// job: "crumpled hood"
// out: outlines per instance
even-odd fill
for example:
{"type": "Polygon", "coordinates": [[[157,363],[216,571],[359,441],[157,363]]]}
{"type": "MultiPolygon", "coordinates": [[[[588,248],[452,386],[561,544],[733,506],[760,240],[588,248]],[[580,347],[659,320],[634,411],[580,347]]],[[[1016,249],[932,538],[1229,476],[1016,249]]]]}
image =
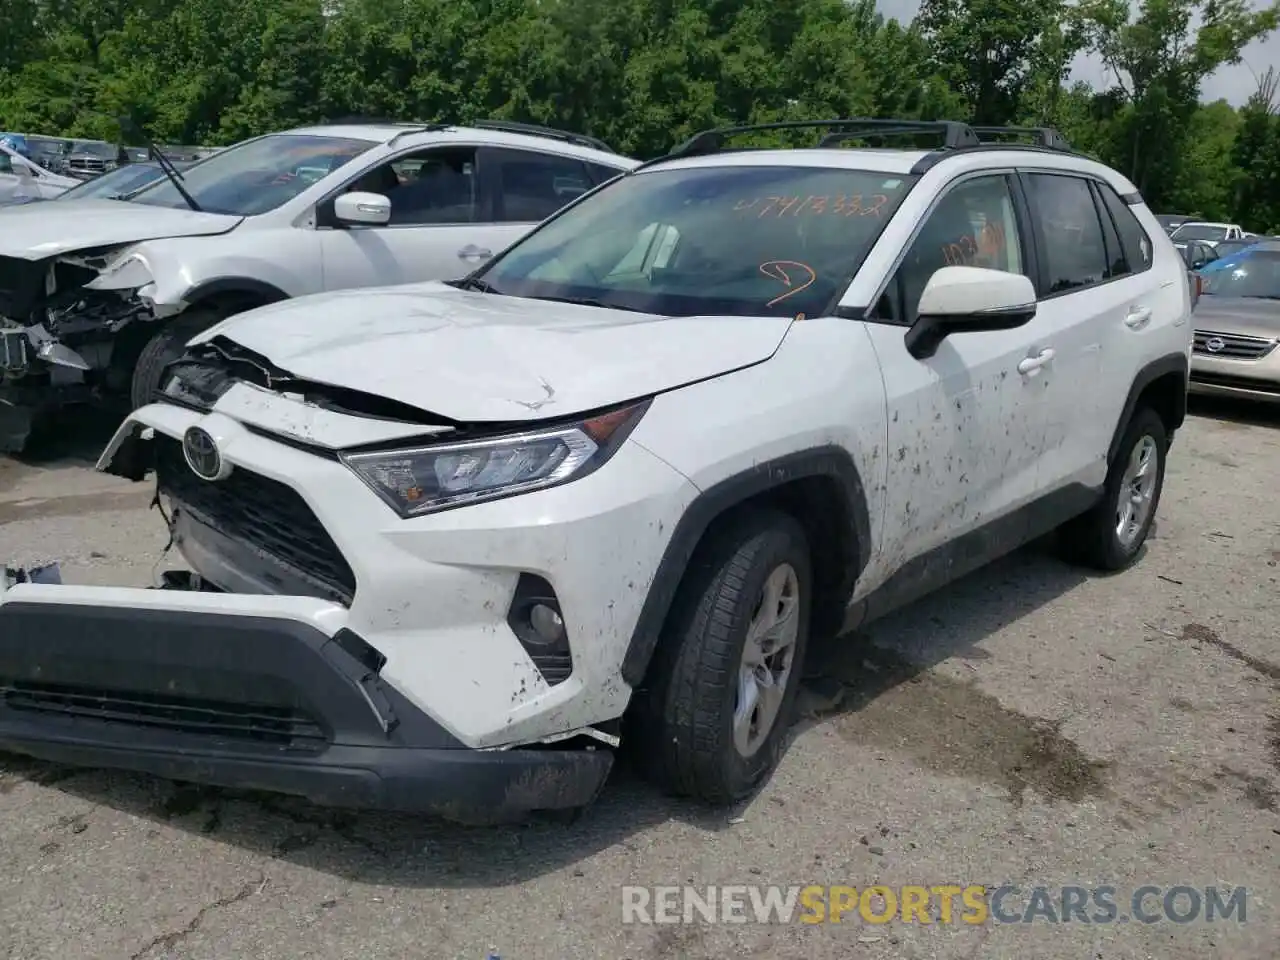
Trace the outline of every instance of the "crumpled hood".
{"type": "Polygon", "coordinates": [[[1280,337],[1280,300],[1245,297],[1227,297],[1204,294],[1199,300],[1193,315],[1196,329],[1251,336],[1267,339],[1280,337]]]}
{"type": "Polygon", "coordinates": [[[232,216],[101,199],[85,199],[6,206],[0,210],[0,255],[35,261],[70,252],[154,239],[221,234],[233,229],[244,218],[232,216]]]}
{"type": "Polygon", "coordinates": [[[468,292],[435,282],[376,290],[351,290],[288,301],[229,318],[191,341],[195,344],[224,336],[298,378],[382,396],[452,420],[475,422],[543,419],[582,412],[685,385],[763,361],[776,352],[792,321],[785,317],[662,317],[617,310],[468,292]]]}

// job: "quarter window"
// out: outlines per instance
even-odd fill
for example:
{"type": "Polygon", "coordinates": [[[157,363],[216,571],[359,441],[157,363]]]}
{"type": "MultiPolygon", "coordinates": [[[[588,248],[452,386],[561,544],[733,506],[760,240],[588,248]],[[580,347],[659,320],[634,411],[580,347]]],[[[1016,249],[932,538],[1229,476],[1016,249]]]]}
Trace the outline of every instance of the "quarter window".
{"type": "Polygon", "coordinates": [[[0,173],[13,173],[13,166],[10,156],[6,153],[0,151],[0,173]]]}
{"type": "Polygon", "coordinates": [[[1048,174],[1030,174],[1026,179],[1043,240],[1044,266],[1046,281],[1044,293],[1055,294],[1099,283],[1108,276],[1107,254],[1102,229],[1090,190],[1089,181],[1083,178],[1048,174]]]}
{"type": "Polygon", "coordinates": [[[961,183],[944,195],[927,219],[907,252],[896,278],[876,310],[879,318],[913,322],[924,287],[937,270],[949,266],[973,266],[1024,274],[1021,239],[1008,179],[1001,175],[974,178],[961,183]]]}

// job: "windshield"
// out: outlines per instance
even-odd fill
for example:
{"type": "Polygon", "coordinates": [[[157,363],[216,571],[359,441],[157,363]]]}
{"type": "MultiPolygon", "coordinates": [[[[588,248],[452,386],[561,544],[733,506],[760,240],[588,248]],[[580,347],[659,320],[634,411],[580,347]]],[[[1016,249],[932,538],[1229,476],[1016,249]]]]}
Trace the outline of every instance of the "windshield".
{"type": "Polygon", "coordinates": [[[1252,246],[1256,242],[1251,240],[1224,240],[1217,245],[1216,250],[1220,256],[1224,256],[1244,250],[1252,246]]]}
{"type": "Polygon", "coordinates": [[[1175,230],[1172,236],[1175,240],[1195,240],[1216,241],[1224,239],[1227,233],[1226,227],[1203,224],[1190,224],[1182,226],[1175,230]]]}
{"type": "Polygon", "coordinates": [[[1230,297],[1262,298],[1280,300],[1280,252],[1261,251],[1240,260],[1230,268],[1221,269],[1205,277],[1203,294],[1230,297]]]}
{"type": "Polygon", "coordinates": [[[158,164],[144,164],[121,167],[75,186],[56,197],[57,200],[76,200],[102,198],[118,198],[142,187],[151,182],[164,176],[158,164]]]}
{"type": "Polygon", "coordinates": [[[97,142],[76,144],[73,148],[71,153],[110,160],[115,158],[117,154],[117,148],[108,143],[97,142]]]}
{"type": "Polygon", "coordinates": [[[67,145],[65,141],[56,140],[38,137],[33,137],[28,139],[28,143],[31,149],[45,153],[58,154],[65,152],[67,145]]]}
{"type": "MultiPolygon", "coordinates": [[[[375,145],[373,141],[322,136],[277,134],[245,142],[223,150],[184,173],[183,186],[202,210],[238,216],[251,216],[271,211],[300,194],[314,182],[310,175],[317,167],[328,173],[336,170],[375,145]]],[[[131,197],[130,201],[150,205],[187,209],[189,205],[167,177],[131,197]]]]}
{"type": "Polygon", "coordinates": [[[745,166],[650,171],[621,178],[526,237],[481,274],[491,292],[530,298],[577,301],[662,315],[817,315],[825,311],[851,278],[916,178],[850,169],[745,166]]]}

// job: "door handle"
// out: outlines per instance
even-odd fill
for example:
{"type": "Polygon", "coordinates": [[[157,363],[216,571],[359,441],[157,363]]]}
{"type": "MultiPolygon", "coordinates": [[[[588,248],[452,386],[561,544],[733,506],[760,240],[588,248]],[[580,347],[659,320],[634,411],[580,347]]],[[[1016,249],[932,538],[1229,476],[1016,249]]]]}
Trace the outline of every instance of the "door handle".
{"type": "Polygon", "coordinates": [[[1152,314],[1151,308],[1147,307],[1137,307],[1130,311],[1125,318],[1125,325],[1132,329],[1139,329],[1144,326],[1150,321],[1152,314]]]}
{"type": "Polygon", "coordinates": [[[1051,362],[1055,355],[1055,351],[1050,348],[1045,348],[1035,355],[1029,356],[1018,363],[1017,367],[1018,373],[1029,376],[1033,375],[1051,362]]]}
{"type": "Polygon", "coordinates": [[[492,257],[492,252],[488,249],[469,244],[458,250],[457,254],[460,259],[467,260],[486,260],[492,257]]]}

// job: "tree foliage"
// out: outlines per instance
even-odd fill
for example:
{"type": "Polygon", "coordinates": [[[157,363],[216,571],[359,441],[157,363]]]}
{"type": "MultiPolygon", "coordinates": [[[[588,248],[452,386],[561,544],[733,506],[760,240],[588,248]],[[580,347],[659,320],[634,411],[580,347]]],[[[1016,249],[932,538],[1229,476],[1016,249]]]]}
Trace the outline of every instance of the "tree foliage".
{"type": "Polygon", "coordinates": [[[120,139],[116,117],[128,113],[159,141],[218,144],[285,127],[351,115],[462,121],[483,117],[527,120],[591,133],[636,156],[655,156],[699,129],[720,124],[855,115],[1057,126],[1077,147],[1125,171],[1157,209],[1238,220],[1255,229],[1280,229],[1280,130],[1274,73],[1244,108],[1199,102],[1203,81],[1220,66],[1239,62],[1243,47],[1277,27],[1277,6],[1259,8],[1248,0],[1037,0],[924,0],[914,23],[884,19],[871,0],[6,0],[0,7],[0,130],[120,139]],[[1114,79],[1106,90],[1067,84],[1070,65],[1084,51],[1099,57],[1114,79]]]}

